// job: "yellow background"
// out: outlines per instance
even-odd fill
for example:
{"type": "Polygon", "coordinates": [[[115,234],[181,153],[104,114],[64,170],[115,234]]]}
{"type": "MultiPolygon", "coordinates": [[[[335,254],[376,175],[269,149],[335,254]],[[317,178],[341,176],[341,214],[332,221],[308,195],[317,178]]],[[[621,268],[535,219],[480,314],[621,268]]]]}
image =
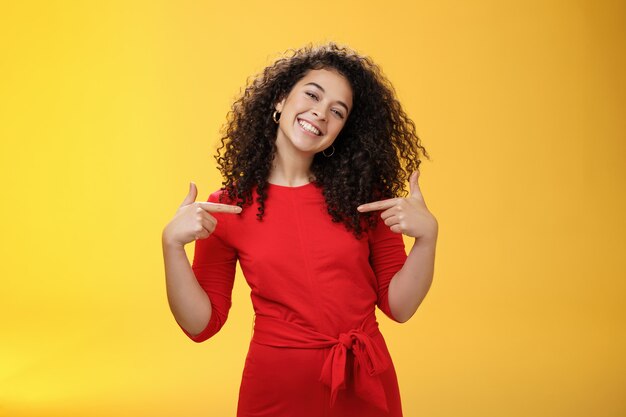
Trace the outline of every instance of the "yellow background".
{"type": "Polygon", "coordinates": [[[160,235],[187,193],[189,181],[197,182],[201,201],[221,185],[213,156],[225,114],[244,82],[287,49],[334,39],[373,57],[393,83],[433,160],[423,162],[420,182],[427,204],[440,223],[435,278],[429,294],[409,323],[397,324],[378,313],[398,374],[406,416],[626,416],[625,255],[626,105],[626,7],[623,1],[474,1],[298,2],[281,0],[260,2],[87,2],[3,2],[0,8],[0,177],[2,181],[0,291],[0,416],[234,416],[241,373],[252,326],[249,290],[239,273],[229,320],[218,336],[197,345],[180,332],[167,305],[160,235]]]}

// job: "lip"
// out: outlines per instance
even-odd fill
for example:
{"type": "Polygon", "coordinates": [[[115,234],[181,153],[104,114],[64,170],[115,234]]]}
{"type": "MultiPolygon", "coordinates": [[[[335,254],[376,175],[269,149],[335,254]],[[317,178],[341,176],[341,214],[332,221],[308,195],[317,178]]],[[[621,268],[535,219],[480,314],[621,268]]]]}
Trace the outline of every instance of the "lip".
{"type": "Polygon", "coordinates": [[[317,136],[323,136],[324,134],[319,126],[307,119],[301,117],[297,117],[298,121],[299,120],[305,121],[315,127],[320,133],[321,134],[317,136]]]}

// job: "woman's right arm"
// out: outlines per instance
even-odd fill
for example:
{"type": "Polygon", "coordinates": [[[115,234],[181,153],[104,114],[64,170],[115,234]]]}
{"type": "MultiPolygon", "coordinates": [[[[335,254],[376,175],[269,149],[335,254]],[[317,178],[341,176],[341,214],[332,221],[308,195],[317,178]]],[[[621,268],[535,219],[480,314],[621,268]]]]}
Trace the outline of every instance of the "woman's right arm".
{"type": "Polygon", "coordinates": [[[180,327],[193,341],[200,342],[207,339],[220,329],[226,319],[230,305],[230,293],[232,289],[236,259],[233,250],[223,243],[219,236],[225,225],[218,226],[217,218],[209,213],[240,213],[242,208],[210,201],[217,201],[215,193],[211,195],[208,202],[194,202],[197,195],[195,184],[191,183],[189,192],[174,217],[163,230],[162,243],[166,280],[167,297],[170,309],[180,327]],[[189,262],[184,247],[187,243],[196,240],[193,267],[189,262]],[[217,316],[212,318],[217,308],[217,316]]]}
{"type": "Polygon", "coordinates": [[[162,237],[163,254],[165,267],[167,297],[170,309],[175,319],[190,335],[197,336],[207,325],[211,316],[211,303],[206,293],[199,284],[192,270],[183,246],[168,239],[164,229],[162,237]]]}

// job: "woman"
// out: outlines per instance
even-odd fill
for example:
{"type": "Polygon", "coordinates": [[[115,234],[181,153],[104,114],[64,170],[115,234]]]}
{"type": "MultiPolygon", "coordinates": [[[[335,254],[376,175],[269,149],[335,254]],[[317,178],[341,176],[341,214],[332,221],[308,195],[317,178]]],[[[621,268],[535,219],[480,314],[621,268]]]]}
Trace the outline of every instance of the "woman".
{"type": "Polygon", "coordinates": [[[402,416],[401,403],[395,370],[375,316],[376,305],[392,320],[405,323],[414,313],[431,286],[438,224],[426,207],[418,185],[419,153],[428,157],[415,132],[414,123],[404,114],[392,87],[372,60],[331,42],[327,45],[303,47],[265,69],[246,89],[232,107],[216,159],[224,178],[223,187],[209,196],[208,202],[195,202],[197,192],[194,183],[175,216],[162,232],[168,301],[174,317],[184,333],[195,342],[203,342],[220,331],[228,316],[237,260],[250,287],[256,317],[239,393],[237,416],[402,416]],[[182,247],[195,239],[195,253],[191,267],[182,247]],[[416,238],[408,257],[405,251],[402,234],[416,238]],[[399,197],[410,172],[408,197],[399,197]]]}

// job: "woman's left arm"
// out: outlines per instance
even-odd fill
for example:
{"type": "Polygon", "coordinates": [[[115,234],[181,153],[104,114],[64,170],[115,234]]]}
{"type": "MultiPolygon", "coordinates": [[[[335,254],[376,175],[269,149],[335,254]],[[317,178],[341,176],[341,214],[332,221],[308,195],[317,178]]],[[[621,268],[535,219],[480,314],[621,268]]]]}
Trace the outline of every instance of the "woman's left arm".
{"type": "Polygon", "coordinates": [[[407,198],[395,198],[363,204],[357,208],[360,212],[383,210],[381,217],[390,230],[396,233],[400,233],[416,238],[413,246],[403,266],[392,278],[388,289],[389,306],[395,318],[400,322],[406,322],[411,318],[425,297],[431,285],[434,273],[434,264],[438,231],[438,223],[436,219],[427,208],[418,183],[419,171],[415,171],[411,176],[409,182],[410,192],[407,198]]]}

